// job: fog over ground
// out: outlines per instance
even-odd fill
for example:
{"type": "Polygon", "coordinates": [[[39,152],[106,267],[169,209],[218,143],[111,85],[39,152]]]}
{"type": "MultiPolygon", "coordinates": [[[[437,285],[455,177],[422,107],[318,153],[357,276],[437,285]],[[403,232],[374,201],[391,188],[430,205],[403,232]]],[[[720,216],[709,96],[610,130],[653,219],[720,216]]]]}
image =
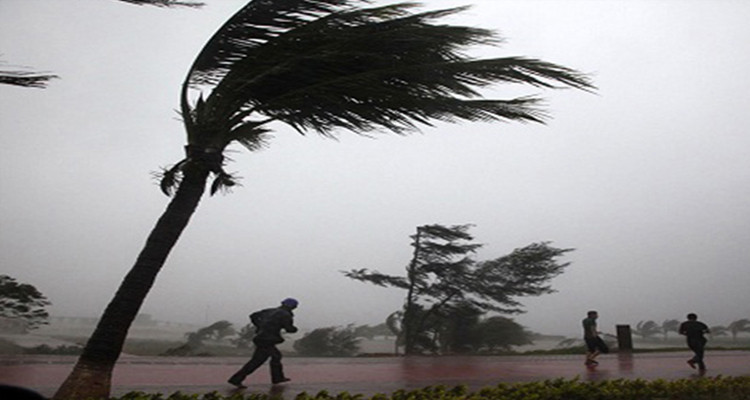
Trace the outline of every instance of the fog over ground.
{"type": "MultiPolygon", "coordinates": [[[[349,280],[339,270],[364,267],[401,275],[411,255],[410,236],[419,224],[472,224],[477,241],[485,244],[476,258],[491,259],[533,242],[550,240],[554,246],[577,249],[566,258],[571,267],[551,283],[558,293],[522,300],[528,310],[516,320],[538,333],[576,334],[587,309],[599,309],[602,330],[613,333],[614,324],[677,318],[694,311],[710,326],[750,317],[750,78],[750,23],[750,1],[427,0],[426,10],[473,3],[473,8],[448,21],[498,30],[507,41],[502,47],[477,49],[477,57],[526,56],[554,62],[592,74],[598,93],[497,86],[487,97],[543,94],[552,118],[547,125],[496,123],[439,124],[410,136],[379,135],[373,140],[342,131],[338,141],[299,134],[279,124],[269,148],[252,154],[236,146],[228,169],[244,178],[233,194],[204,199],[162,271],[142,310],[160,320],[206,324],[223,319],[245,324],[247,313],[293,295],[301,301],[296,318],[301,327],[379,323],[402,305],[404,293],[349,280]]],[[[128,270],[168,200],[159,190],[150,173],[181,160],[185,138],[177,113],[180,85],[194,57],[217,28],[246,2],[238,0],[212,0],[201,10],[140,7],[113,0],[0,0],[0,70],[26,66],[60,75],[45,90],[0,86],[0,272],[36,286],[53,302],[53,316],[99,316],[128,270]]]]}

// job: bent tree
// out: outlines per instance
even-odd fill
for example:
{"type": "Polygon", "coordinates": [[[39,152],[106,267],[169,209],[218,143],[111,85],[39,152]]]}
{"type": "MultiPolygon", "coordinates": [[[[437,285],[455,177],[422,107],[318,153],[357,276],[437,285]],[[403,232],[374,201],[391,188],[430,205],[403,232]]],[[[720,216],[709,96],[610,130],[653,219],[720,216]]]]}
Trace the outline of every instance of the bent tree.
{"type": "Polygon", "coordinates": [[[491,311],[508,314],[523,313],[522,305],[516,298],[526,296],[535,296],[555,292],[548,283],[551,279],[562,273],[569,263],[557,260],[574,249],[553,248],[548,242],[533,243],[496,259],[477,261],[471,257],[481,245],[473,242],[474,238],[468,231],[471,225],[445,226],[434,224],[418,227],[412,238],[413,254],[404,276],[389,275],[366,269],[356,269],[342,272],[349,278],[381,286],[398,288],[406,291],[400,333],[403,337],[404,351],[407,355],[436,349],[434,338],[429,332],[443,330],[446,319],[441,317],[461,309],[475,311],[478,315],[491,311]]]}
{"type": "Polygon", "coordinates": [[[22,327],[21,330],[25,332],[38,328],[42,325],[48,324],[49,314],[45,308],[52,303],[37,288],[30,284],[20,283],[15,279],[7,275],[0,275],[0,319],[5,319],[11,321],[16,321],[17,325],[22,327]]]}
{"type": "Polygon", "coordinates": [[[268,143],[269,122],[283,122],[303,134],[310,132],[333,137],[337,128],[363,135],[376,129],[405,134],[433,121],[495,121],[499,120],[544,122],[546,114],[539,106],[540,98],[534,96],[505,99],[484,99],[477,90],[495,83],[518,83],[544,88],[569,87],[593,91],[589,78],[572,69],[540,60],[521,57],[472,59],[461,51],[477,45],[495,45],[500,41],[491,30],[434,23],[439,19],[457,13],[465,8],[420,12],[412,2],[374,7],[366,0],[253,0],[246,4],[211,37],[189,69],[180,91],[180,110],[187,136],[185,158],[163,172],[161,189],[172,198],[147,239],[145,245],[105,311],[70,375],[55,394],[55,399],[106,398],[110,391],[111,375],[130,326],[165,261],[204,194],[210,179],[210,193],[233,186],[236,178],[224,171],[224,151],[234,141],[253,151],[268,143]]]}

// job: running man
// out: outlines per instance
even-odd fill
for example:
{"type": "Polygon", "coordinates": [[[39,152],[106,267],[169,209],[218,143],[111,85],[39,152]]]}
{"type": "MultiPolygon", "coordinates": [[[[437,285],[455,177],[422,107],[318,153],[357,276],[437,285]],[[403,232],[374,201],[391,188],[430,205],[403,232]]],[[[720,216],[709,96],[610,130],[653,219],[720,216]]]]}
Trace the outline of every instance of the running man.
{"type": "Polygon", "coordinates": [[[704,356],[704,351],[707,340],[704,335],[705,333],[709,333],[709,329],[707,325],[697,320],[697,316],[694,312],[687,315],[688,320],[680,324],[679,333],[686,336],[688,346],[694,353],[694,357],[687,361],[691,368],[695,369],[697,364],[700,371],[705,371],[706,367],[703,360],[704,356]]]}
{"type": "Polygon", "coordinates": [[[282,355],[276,345],[282,343],[284,340],[281,334],[282,329],[290,333],[297,332],[297,328],[293,325],[293,311],[298,305],[298,301],[292,298],[282,300],[280,307],[261,310],[250,315],[250,320],[256,328],[256,334],[254,338],[255,350],[251,359],[239,370],[229,378],[228,382],[239,388],[244,388],[242,381],[270,358],[270,367],[272,383],[277,384],[291,380],[284,375],[283,368],[281,361],[282,355]]]}
{"type": "Polygon", "coordinates": [[[608,353],[609,349],[599,335],[596,321],[598,317],[597,311],[592,311],[587,312],[587,317],[582,322],[584,333],[584,339],[587,349],[585,365],[590,366],[598,365],[598,362],[595,360],[598,355],[602,353],[608,353]]]}

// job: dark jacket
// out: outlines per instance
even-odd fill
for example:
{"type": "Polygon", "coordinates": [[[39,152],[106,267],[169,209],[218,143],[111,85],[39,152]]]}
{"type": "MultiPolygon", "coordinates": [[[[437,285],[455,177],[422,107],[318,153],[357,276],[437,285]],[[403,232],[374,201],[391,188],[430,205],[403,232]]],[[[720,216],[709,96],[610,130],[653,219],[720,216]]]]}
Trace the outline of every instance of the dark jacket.
{"type": "Polygon", "coordinates": [[[281,334],[281,328],[287,332],[292,333],[297,332],[298,329],[293,325],[293,314],[291,310],[282,306],[281,307],[265,309],[254,313],[250,315],[250,320],[256,328],[256,335],[253,340],[254,342],[277,344],[285,342],[281,334]]]}
{"type": "Polygon", "coordinates": [[[707,342],[706,337],[705,339],[704,334],[709,332],[708,326],[703,323],[696,320],[689,320],[682,323],[679,328],[679,333],[687,337],[688,342],[694,341],[699,342],[707,342]]]}

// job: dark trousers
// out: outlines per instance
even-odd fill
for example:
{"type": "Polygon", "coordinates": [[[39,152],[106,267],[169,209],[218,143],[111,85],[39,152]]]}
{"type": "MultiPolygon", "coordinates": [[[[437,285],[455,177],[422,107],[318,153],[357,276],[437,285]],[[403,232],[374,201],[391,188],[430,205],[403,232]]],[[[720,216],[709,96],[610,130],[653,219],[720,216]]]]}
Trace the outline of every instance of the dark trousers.
{"type": "Polygon", "coordinates": [[[273,343],[262,343],[255,342],[256,347],[252,357],[248,362],[228,380],[234,383],[240,383],[250,374],[260,367],[264,362],[270,358],[270,371],[273,384],[283,381],[285,378],[281,361],[283,355],[273,343]]]}
{"type": "Polygon", "coordinates": [[[704,358],[704,352],[706,341],[705,339],[701,340],[702,339],[689,339],[688,342],[688,347],[694,352],[694,356],[691,360],[697,364],[700,369],[705,369],[705,365],[703,360],[704,358]]]}

